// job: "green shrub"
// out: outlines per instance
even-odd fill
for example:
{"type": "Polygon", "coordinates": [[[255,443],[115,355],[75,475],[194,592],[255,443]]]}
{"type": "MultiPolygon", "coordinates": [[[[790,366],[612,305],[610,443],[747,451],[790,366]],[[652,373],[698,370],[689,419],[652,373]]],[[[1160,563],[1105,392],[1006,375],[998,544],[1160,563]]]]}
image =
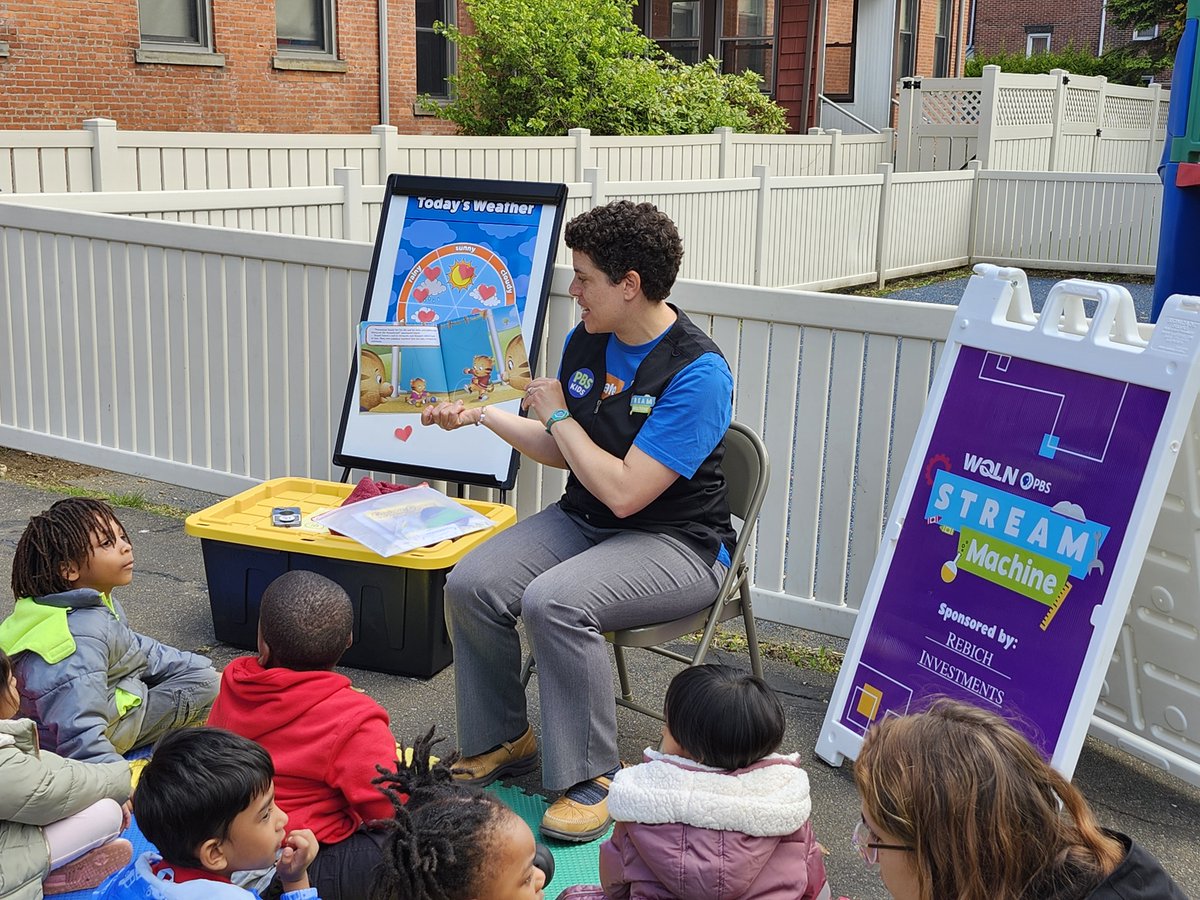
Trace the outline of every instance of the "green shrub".
{"type": "Polygon", "coordinates": [[[451,77],[453,99],[444,105],[423,97],[422,105],[457,124],[464,133],[479,135],[561,135],[576,127],[607,135],[706,133],[721,125],[743,132],[782,133],[786,124],[785,111],[762,93],[758,74],[721,75],[718,61],[710,59],[693,66],[682,65],[639,30],[631,18],[632,0],[466,0],[473,27],[470,31],[439,23],[438,30],[457,46],[457,74],[451,77]]]}
{"type": "Polygon", "coordinates": [[[1034,54],[1028,57],[1018,52],[1002,52],[990,55],[977,55],[966,62],[964,74],[969,77],[981,76],[984,65],[998,65],[1004,72],[1045,74],[1054,69],[1063,69],[1072,74],[1090,76],[1105,76],[1112,83],[1139,85],[1143,84],[1143,76],[1152,74],[1170,65],[1170,61],[1136,54],[1124,48],[1108,52],[1098,57],[1088,51],[1069,46],[1065,50],[1034,54]]]}

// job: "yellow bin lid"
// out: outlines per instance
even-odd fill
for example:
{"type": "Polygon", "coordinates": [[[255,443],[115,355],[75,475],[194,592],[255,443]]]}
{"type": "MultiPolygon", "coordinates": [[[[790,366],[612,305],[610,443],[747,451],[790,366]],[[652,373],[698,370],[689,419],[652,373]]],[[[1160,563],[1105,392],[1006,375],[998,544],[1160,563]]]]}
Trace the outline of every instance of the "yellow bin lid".
{"type": "Polygon", "coordinates": [[[490,519],[495,527],[386,558],[382,557],[353,539],[332,533],[310,520],[318,512],[338,507],[353,489],[355,485],[304,478],[287,477],[270,480],[193,514],[186,519],[185,530],[191,536],[236,544],[395,567],[427,570],[448,568],[497,531],[511,526],[516,520],[516,510],[510,505],[463,499],[457,501],[490,519]],[[278,527],[272,524],[272,509],[287,506],[299,507],[303,518],[302,527],[278,527]]]}

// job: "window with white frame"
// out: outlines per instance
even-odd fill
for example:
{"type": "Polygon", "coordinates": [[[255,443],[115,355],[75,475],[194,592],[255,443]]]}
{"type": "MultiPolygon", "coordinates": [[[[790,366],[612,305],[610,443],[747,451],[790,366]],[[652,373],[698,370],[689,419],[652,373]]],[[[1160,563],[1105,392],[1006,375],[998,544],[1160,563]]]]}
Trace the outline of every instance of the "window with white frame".
{"type": "Polygon", "coordinates": [[[438,34],[434,27],[436,22],[455,24],[455,0],[416,0],[416,70],[418,94],[447,99],[450,95],[449,75],[453,74],[453,46],[445,36],[438,34]]]}
{"type": "Polygon", "coordinates": [[[335,35],[335,19],[334,0],[275,0],[276,16],[277,46],[280,52],[320,55],[331,57],[336,56],[335,35]]]}
{"type": "Polygon", "coordinates": [[[212,45],[210,21],[211,10],[209,0],[138,0],[140,39],[142,44],[172,49],[211,51],[212,45]]]}
{"type": "Polygon", "coordinates": [[[1049,32],[1032,32],[1027,34],[1026,56],[1030,57],[1037,54],[1049,52],[1052,34],[1049,32]]]}
{"type": "Polygon", "coordinates": [[[1156,23],[1155,25],[1135,28],[1132,37],[1132,41],[1147,41],[1155,39],[1159,36],[1159,27],[1156,23]]]}

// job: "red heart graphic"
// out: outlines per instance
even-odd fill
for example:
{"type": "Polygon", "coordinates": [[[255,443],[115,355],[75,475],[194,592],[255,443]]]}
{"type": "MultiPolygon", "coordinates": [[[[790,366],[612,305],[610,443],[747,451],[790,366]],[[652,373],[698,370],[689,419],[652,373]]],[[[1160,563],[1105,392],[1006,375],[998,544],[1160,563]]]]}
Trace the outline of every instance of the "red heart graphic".
{"type": "Polygon", "coordinates": [[[478,288],[478,292],[481,299],[487,301],[496,295],[496,288],[491,285],[482,285],[478,288]]]}
{"type": "Polygon", "coordinates": [[[418,321],[424,324],[428,324],[434,321],[437,316],[436,312],[430,308],[426,307],[420,309],[417,313],[417,317],[418,321]]]}
{"type": "Polygon", "coordinates": [[[394,434],[400,441],[405,442],[411,437],[413,430],[413,426],[409,425],[402,428],[395,429],[394,434]]]}
{"type": "Polygon", "coordinates": [[[431,266],[424,268],[423,273],[427,280],[432,281],[439,277],[442,271],[440,267],[436,266],[431,266]]]}
{"type": "Polygon", "coordinates": [[[418,287],[413,290],[412,295],[417,302],[424,302],[429,296],[429,289],[422,287],[418,287]]]}

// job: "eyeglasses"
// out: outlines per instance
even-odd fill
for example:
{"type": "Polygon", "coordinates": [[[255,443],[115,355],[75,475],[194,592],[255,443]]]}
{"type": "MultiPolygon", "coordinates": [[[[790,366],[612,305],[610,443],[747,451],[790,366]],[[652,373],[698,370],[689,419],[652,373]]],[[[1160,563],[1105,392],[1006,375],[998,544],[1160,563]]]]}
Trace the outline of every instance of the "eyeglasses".
{"type": "Polygon", "coordinates": [[[860,822],[856,824],[852,835],[851,842],[865,863],[871,866],[878,865],[878,850],[886,849],[910,852],[914,852],[914,848],[906,845],[890,844],[878,842],[879,837],[867,824],[864,818],[860,817],[860,822]]]}

